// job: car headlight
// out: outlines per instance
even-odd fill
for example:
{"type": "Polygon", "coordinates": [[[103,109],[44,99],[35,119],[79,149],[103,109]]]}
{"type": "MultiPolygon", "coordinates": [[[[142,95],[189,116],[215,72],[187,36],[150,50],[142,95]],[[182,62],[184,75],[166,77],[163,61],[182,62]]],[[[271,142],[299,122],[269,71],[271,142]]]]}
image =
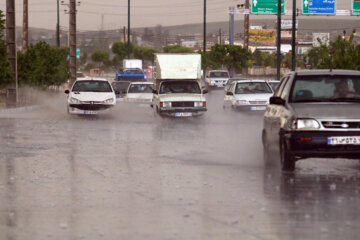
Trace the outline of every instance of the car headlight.
{"type": "Polygon", "coordinates": [[[238,105],[244,105],[248,104],[248,101],[244,100],[237,100],[236,103],[238,105]]]}
{"type": "Polygon", "coordinates": [[[172,105],[172,103],[170,102],[160,102],[160,107],[163,108],[170,108],[172,105]]]}
{"type": "Polygon", "coordinates": [[[114,102],[114,98],[110,98],[104,101],[102,102],[104,103],[108,103],[106,104],[113,103],[114,102]]]}
{"type": "Polygon", "coordinates": [[[78,99],[71,97],[70,99],[70,103],[73,103],[78,104],[82,102],[78,99]]]}
{"type": "Polygon", "coordinates": [[[298,130],[309,130],[320,129],[320,124],[317,120],[313,119],[298,119],[293,121],[293,125],[292,128],[298,130]]]}
{"type": "Polygon", "coordinates": [[[199,102],[194,102],[194,107],[206,107],[206,102],[202,101],[197,101],[199,102]]]}

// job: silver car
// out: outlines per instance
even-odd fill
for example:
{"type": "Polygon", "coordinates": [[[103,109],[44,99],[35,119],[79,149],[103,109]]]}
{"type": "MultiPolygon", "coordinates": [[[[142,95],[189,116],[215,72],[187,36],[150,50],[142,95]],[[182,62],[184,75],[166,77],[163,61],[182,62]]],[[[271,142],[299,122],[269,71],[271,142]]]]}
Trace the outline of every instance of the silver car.
{"type": "Polygon", "coordinates": [[[283,78],[273,97],[270,98],[270,103],[267,107],[264,117],[264,126],[262,134],[265,160],[269,160],[269,156],[273,156],[273,150],[279,151],[282,170],[291,171],[295,170],[295,162],[301,159],[314,157],[327,158],[341,158],[360,159],[360,71],[338,70],[312,70],[306,71],[292,72],[283,78]]]}

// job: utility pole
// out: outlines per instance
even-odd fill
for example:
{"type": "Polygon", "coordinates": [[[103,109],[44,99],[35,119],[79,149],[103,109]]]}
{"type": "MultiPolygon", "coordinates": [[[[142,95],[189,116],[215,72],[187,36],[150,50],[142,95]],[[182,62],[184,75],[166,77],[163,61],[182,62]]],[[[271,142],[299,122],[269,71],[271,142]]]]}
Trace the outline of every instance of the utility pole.
{"type": "Polygon", "coordinates": [[[23,44],[22,49],[24,52],[27,51],[28,47],[28,0],[23,0],[23,44]]]}
{"type": "Polygon", "coordinates": [[[233,45],[234,43],[234,15],[233,8],[230,7],[229,10],[229,45],[233,45]]]}
{"type": "Polygon", "coordinates": [[[206,28],[206,0],[204,0],[204,11],[203,16],[204,14],[203,18],[204,16],[203,31],[203,52],[206,53],[206,31],[207,33],[206,28]]]}
{"type": "Polygon", "coordinates": [[[222,42],[222,30],[220,27],[219,32],[219,43],[221,46],[222,42]]]}
{"type": "Polygon", "coordinates": [[[60,47],[60,19],[59,12],[60,8],[59,4],[59,0],[57,0],[57,19],[56,34],[56,39],[57,47],[60,47]]]}
{"type": "MultiPolygon", "coordinates": [[[[245,14],[244,17],[244,47],[247,51],[248,50],[249,42],[249,24],[250,26],[249,19],[249,14],[245,14]]],[[[250,9],[250,5],[249,0],[246,0],[245,3],[245,9],[250,9]]]]}
{"type": "Polygon", "coordinates": [[[70,55],[70,74],[71,72],[70,86],[68,87],[72,87],[73,84],[76,80],[76,74],[77,70],[76,61],[76,50],[77,46],[76,37],[76,1],[74,0],[70,0],[69,25],[69,35],[70,55]]]}
{"type": "Polygon", "coordinates": [[[16,104],[18,101],[18,90],[17,69],[17,65],[16,44],[16,31],[15,4],[15,0],[6,0],[6,40],[8,55],[8,60],[10,64],[12,69],[13,77],[15,84],[15,98],[16,104]]]}
{"type": "Polygon", "coordinates": [[[295,71],[296,67],[296,0],[293,0],[293,4],[292,21],[292,71],[295,71]]]}
{"type": "Polygon", "coordinates": [[[123,30],[123,41],[125,44],[126,40],[126,28],[124,25],[123,30]]]}
{"type": "Polygon", "coordinates": [[[277,79],[280,80],[280,76],[281,58],[281,0],[278,0],[278,4],[277,21],[277,79]]]}
{"type": "Polygon", "coordinates": [[[130,0],[128,0],[128,32],[127,47],[127,58],[130,59],[130,0]]]}

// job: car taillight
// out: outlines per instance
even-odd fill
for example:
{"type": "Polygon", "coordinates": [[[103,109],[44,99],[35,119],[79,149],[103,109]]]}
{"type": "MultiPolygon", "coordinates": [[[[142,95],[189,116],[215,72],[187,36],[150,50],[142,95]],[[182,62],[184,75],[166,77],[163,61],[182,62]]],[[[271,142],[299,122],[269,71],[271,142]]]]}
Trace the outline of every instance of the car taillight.
{"type": "Polygon", "coordinates": [[[163,102],[160,102],[160,108],[163,108],[163,102]]]}
{"type": "Polygon", "coordinates": [[[206,102],[203,102],[203,107],[206,107],[206,102]]]}

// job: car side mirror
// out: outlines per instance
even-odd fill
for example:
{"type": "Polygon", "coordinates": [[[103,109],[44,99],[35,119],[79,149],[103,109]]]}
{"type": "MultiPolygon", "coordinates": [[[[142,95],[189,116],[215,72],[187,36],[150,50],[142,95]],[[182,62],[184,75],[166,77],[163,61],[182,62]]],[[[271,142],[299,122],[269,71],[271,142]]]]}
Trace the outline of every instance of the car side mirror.
{"type": "Polygon", "coordinates": [[[69,94],[71,92],[69,90],[65,90],[64,92],[65,94],[69,94]]]}
{"type": "Polygon", "coordinates": [[[270,104],[279,105],[284,106],[285,104],[285,100],[279,97],[275,96],[269,98],[271,99],[269,100],[270,104]]]}
{"type": "Polygon", "coordinates": [[[203,94],[207,94],[209,91],[206,89],[205,88],[202,92],[203,94]]]}
{"type": "Polygon", "coordinates": [[[229,91],[225,93],[227,94],[225,95],[232,96],[233,96],[233,93],[229,91]]]}
{"type": "Polygon", "coordinates": [[[207,75],[206,78],[209,78],[209,75],[207,75]]]}
{"type": "Polygon", "coordinates": [[[119,95],[117,94],[120,94],[120,91],[117,91],[116,89],[115,94],[119,95]]]}
{"type": "Polygon", "coordinates": [[[152,90],[153,95],[154,94],[158,94],[157,90],[152,90]]]}

